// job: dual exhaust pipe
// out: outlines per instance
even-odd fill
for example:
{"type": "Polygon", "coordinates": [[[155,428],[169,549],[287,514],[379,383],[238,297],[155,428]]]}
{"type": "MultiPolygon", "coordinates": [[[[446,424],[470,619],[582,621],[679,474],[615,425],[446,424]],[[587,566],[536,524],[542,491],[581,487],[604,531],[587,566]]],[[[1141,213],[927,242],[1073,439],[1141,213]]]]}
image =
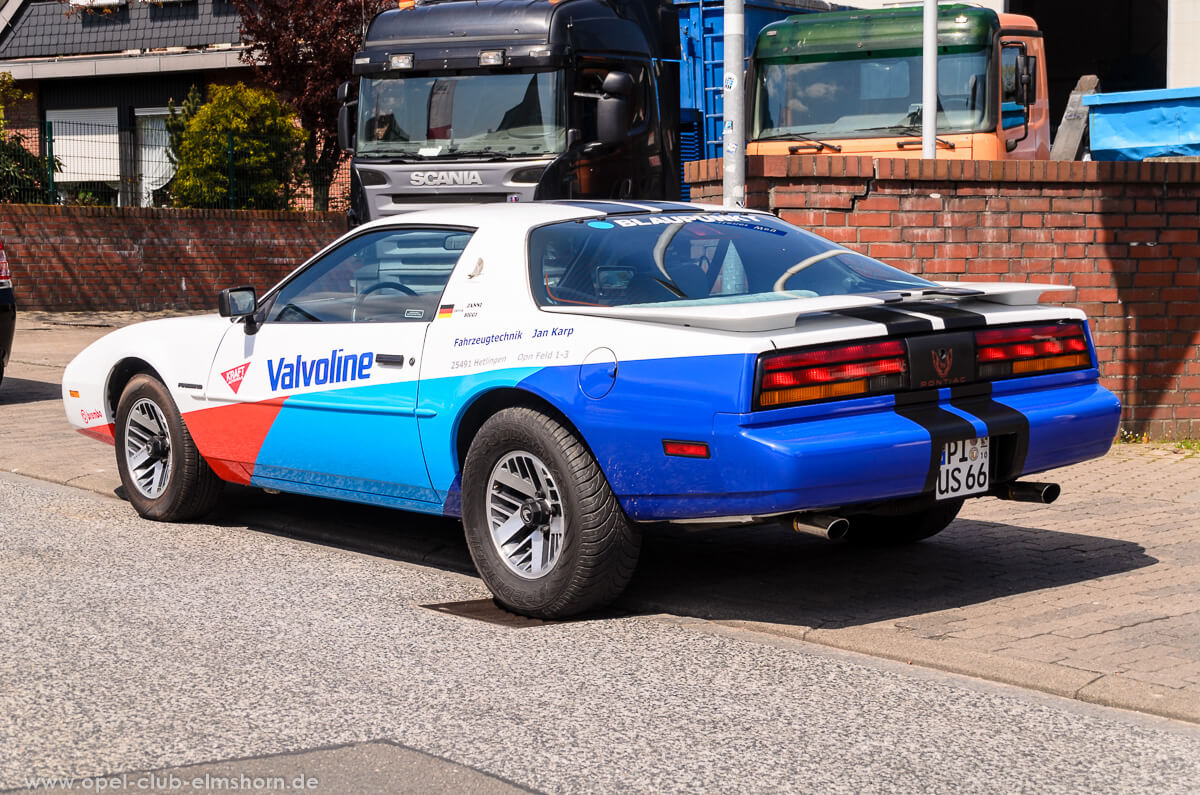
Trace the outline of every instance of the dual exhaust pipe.
{"type": "MultiPolygon", "coordinates": [[[[1059,484],[1036,482],[1018,482],[1014,481],[994,487],[985,494],[999,499],[1044,504],[1052,503],[1060,496],[1061,490],[1059,484]]],[[[848,535],[850,528],[849,520],[843,517],[816,513],[799,513],[792,518],[792,526],[795,531],[834,541],[841,540],[848,535]]]]}

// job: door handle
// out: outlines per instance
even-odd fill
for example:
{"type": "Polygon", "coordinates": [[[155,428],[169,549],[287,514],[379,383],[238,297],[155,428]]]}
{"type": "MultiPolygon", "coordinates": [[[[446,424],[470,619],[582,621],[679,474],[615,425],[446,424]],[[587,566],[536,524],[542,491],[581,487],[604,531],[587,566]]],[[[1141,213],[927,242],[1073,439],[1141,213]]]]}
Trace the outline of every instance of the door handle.
{"type": "Polygon", "coordinates": [[[403,367],[405,363],[406,359],[405,355],[376,353],[375,358],[375,362],[382,366],[390,366],[403,367]]]}

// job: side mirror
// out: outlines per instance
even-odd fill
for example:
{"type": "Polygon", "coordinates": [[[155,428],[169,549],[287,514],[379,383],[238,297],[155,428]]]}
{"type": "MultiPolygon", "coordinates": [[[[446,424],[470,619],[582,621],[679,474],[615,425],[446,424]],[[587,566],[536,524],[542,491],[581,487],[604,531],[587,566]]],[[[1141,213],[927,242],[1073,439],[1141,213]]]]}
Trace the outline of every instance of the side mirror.
{"type": "Polygon", "coordinates": [[[1017,53],[1015,65],[1017,84],[1017,100],[1021,105],[1032,105],[1035,97],[1035,72],[1036,58],[1029,56],[1025,53],[1017,53]]]}
{"type": "Polygon", "coordinates": [[[257,306],[257,299],[255,287],[250,286],[241,286],[222,290],[218,295],[218,312],[223,317],[238,318],[253,314],[257,306]]]}
{"type": "Polygon", "coordinates": [[[346,105],[341,105],[338,111],[337,124],[338,145],[340,149],[345,152],[353,153],[355,144],[354,139],[354,130],[350,107],[346,105]]]}
{"type": "Polygon", "coordinates": [[[251,334],[257,331],[258,325],[254,317],[257,307],[257,298],[255,288],[251,286],[241,286],[222,290],[218,295],[218,311],[220,316],[234,319],[246,318],[246,333],[251,334]]]}
{"type": "Polygon", "coordinates": [[[633,79],[628,73],[617,71],[607,74],[601,87],[602,97],[598,100],[597,115],[597,132],[600,142],[604,144],[618,144],[627,137],[630,124],[630,97],[633,91],[633,79]]]}
{"type": "Polygon", "coordinates": [[[339,148],[345,152],[353,153],[355,148],[356,118],[357,100],[350,97],[355,85],[350,81],[345,81],[338,86],[337,97],[340,104],[337,119],[337,131],[339,148]]]}

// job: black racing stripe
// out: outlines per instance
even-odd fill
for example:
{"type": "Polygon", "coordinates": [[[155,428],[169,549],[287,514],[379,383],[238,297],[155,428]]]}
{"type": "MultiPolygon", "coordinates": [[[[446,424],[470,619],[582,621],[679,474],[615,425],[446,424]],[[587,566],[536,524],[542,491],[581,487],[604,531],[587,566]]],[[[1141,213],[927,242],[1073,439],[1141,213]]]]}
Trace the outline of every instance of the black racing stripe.
{"type": "Polygon", "coordinates": [[[916,312],[937,317],[943,320],[946,329],[955,329],[986,326],[986,320],[983,314],[943,304],[917,302],[905,304],[903,308],[916,312]]]}
{"type": "Polygon", "coordinates": [[[1001,483],[1018,478],[1024,467],[1029,445],[1029,425],[1027,417],[1019,411],[992,399],[992,385],[988,383],[951,387],[951,405],[966,413],[976,416],[986,424],[989,438],[1001,437],[1000,457],[996,464],[996,481],[1001,483]]]}
{"type": "Polygon", "coordinates": [[[862,320],[884,324],[889,335],[901,335],[933,331],[932,321],[914,316],[888,308],[876,306],[868,306],[837,310],[834,314],[862,320]]]}
{"type": "Polygon", "coordinates": [[[925,390],[896,395],[894,412],[899,415],[923,427],[931,436],[930,459],[922,492],[932,492],[936,485],[944,446],[948,442],[976,438],[977,433],[973,424],[964,418],[939,406],[937,402],[938,390],[925,390]]]}

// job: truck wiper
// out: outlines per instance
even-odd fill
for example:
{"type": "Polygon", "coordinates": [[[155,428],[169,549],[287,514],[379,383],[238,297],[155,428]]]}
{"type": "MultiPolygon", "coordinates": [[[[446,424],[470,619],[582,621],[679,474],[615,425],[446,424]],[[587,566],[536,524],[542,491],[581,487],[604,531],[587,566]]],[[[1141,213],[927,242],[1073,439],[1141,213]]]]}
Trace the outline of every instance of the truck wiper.
{"type": "Polygon", "coordinates": [[[510,156],[506,153],[492,150],[478,150],[456,149],[441,153],[436,157],[467,158],[479,158],[495,162],[508,160],[510,156]]]}
{"type": "Polygon", "coordinates": [[[813,149],[818,152],[827,148],[840,153],[843,147],[839,145],[829,143],[803,133],[792,132],[766,136],[754,139],[758,141],[789,140],[800,139],[808,143],[789,146],[789,153],[794,154],[803,149],[813,149]]]}
{"type": "MultiPolygon", "coordinates": [[[[881,131],[888,132],[908,138],[921,138],[921,124],[899,124],[895,125],[863,128],[860,128],[859,132],[881,131]]],[[[952,150],[956,148],[955,143],[949,140],[935,136],[935,143],[952,150]]],[[[898,144],[899,148],[904,148],[908,144],[898,144]]]]}

